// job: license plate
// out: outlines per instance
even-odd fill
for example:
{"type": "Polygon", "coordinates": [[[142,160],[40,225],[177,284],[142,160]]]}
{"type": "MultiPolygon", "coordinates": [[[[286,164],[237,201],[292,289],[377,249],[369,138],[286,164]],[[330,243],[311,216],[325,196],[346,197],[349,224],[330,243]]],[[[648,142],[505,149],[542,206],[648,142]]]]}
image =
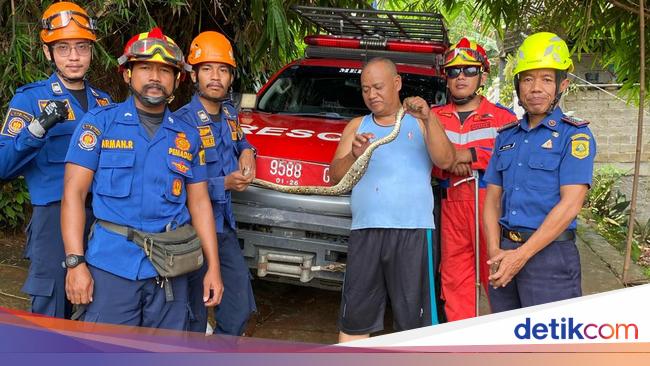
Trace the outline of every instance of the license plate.
{"type": "Polygon", "coordinates": [[[329,165],[317,163],[275,158],[262,156],[258,156],[256,160],[256,178],[278,184],[288,186],[330,186],[329,165]]]}

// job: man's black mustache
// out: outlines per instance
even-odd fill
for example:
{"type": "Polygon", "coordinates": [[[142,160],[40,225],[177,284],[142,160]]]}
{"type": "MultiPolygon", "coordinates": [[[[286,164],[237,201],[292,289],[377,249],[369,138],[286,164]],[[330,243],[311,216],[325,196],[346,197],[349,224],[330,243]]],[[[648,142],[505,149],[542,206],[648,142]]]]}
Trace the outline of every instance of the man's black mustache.
{"type": "Polygon", "coordinates": [[[161,84],[153,83],[149,83],[151,84],[146,84],[143,88],[143,92],[145,92],[151,89],[156,89],[160,90],[164,93],[167,94],[167,91],[165,87],[164,88],[161,84]]]}

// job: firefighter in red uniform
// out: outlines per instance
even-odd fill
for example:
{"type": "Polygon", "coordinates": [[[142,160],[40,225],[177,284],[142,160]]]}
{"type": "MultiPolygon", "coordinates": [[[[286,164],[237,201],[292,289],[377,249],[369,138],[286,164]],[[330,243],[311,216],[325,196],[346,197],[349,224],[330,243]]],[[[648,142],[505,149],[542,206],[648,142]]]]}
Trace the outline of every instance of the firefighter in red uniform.
{"type": "MultiPolygon", "coordinates": [[[[471,175],[474,170],[479,172],[479,211],[482,212],[485,189],[483,174],[486,169],[491,156],[498,128],[504,125],[517,120],[516,116],[506,108],[493,104],[477,93],[487,78],[489,63],[485,50],[479,45],[464,38],[446,52],[444,67],[450,99],[448,104],[432,109],[446,130],[447,135],[456,148],[456,161],[449,170],[434,169],[434,175],[441,180],[443,191],[441,223],[441,276],[442,296],[445,301],[445,311],[448,321],[453,321],[473,317],[475,313],[476,302],[475,289],[475,184],[474,180],[458,183],[471,175]]],[[[482,229],[480,235],[480,278],[484,288],[487,288],[488,269],[485,264],[488,259],[482,229]]]]}

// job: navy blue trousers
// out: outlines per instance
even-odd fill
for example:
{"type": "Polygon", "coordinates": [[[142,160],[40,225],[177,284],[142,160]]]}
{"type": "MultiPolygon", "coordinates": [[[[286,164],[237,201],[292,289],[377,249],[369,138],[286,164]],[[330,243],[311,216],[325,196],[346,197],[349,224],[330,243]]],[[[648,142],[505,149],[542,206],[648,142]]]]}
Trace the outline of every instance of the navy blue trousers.
{"type": "MultiPolygon", "coordinates": [[[[582,295],[581,284],[581,269],[579,253],[574,240],[554,241],[540,251],[530,259],[508,285],[495,289],[489,285],[489,295],[491,308],[493,313],[515,309],[578,297],[582,295]]],[[[521,245],[503,237],[500,245],[503,250],[515,249],[521,245]]]]}
{"type": "Polygon", "coordinates": [[[89,265],[90,271],[94,281],[93,301],[89,304],[83,317],[84,321],[167,329],[182,330],[187,330],[189,315],[189,309],[187,299],[187,275],[182,275],[169,279],[172,285],[174,301],[166,301],[165,291],[159,282],[154,278],[139,280],[131,280],[123,278],[89,265]]]}
{"type": "MultiPolygon", "coordinates": [[[[225,334],[238,336],[243,333],[251,313],[256,311],[256,306],[251,284],[251,276],[239,245],[235,230],[225,226],[223,233],[218,233],[219,256],[222,280],[224,285],[224,292],[221,302],[215,309],[215,318],[217,323],[216,334],[225,334]]],[[[207,310],[203,303],[203,278],[207,268],[205,264],[202,268],[188,275],[189,301],[191,310],[189,330],[197,332],[205,332],[207,324],[207,310]]]]}
{"type": "MultiPolygon", "coordinates": [[[[27,240],[25,251],[25,257],[30,259],[30,265],[27,278],[22,288],[23,292],[30,295],[31,301],[31,312],[59,318],[70,318],[72,308],[71,303],[67,300],[65,290],[65,282],[66,270],[62,266],[65,257],[64,246],[61,233],[61,207],[58,202],[47,206],[33,206],[32,218],[26,230],[27,240]]],[[[94,219],[91,208],[86,208],[86,223],[84,237],[86,241],[89,229],[94,219]]]]}

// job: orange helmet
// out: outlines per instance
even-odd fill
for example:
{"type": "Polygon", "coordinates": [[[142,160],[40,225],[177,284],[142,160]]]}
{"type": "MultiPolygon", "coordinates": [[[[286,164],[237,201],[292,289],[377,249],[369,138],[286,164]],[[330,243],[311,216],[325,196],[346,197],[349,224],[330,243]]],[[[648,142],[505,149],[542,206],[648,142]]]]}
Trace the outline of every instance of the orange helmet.
{"type": "Polygon", "coordinates": [[[55,3],[48,7],[42,15],[40,37],[43,42],[47,44],[57,41],[67,39],[86,39],[92,41],[96,40],[95,32],[96,28],[95,20],[89,17],[86,11],[79,6],[73,3],[64,1],[55,3]]]}
{"type": "Polygon", "coordinates": [[[117,59],[121,71],[128,65],[128,63],[136,61],[142,61],[162,63],[172,66],[182,72],[186,71],[186,65],[182,51],[170,37],[165,36],[160,28],[155,27],[148,31],[134,36],[126,43],[123,55],[117,59]]]}
{"type": "Polygon", "coordinates": [[[462,38],[459,42],[451,47],[445,54],[444,68],[456,66],[474,65],[478,66],[482,66],[485,72],[489,72],[490,65],[488,59],[485,49],[482,46],[475,42],[470,41],[466,38],[462,38]]]}
{"type": "Polygon", "coordinates": [[[236,68],[236,63],[233,52],[233,48],[228,40],[223,34],[212,31],[201,32],[191,43],[187,61],[191,65],[196,65],[205,62],[215,62],[224,63],[236,68]]]}

